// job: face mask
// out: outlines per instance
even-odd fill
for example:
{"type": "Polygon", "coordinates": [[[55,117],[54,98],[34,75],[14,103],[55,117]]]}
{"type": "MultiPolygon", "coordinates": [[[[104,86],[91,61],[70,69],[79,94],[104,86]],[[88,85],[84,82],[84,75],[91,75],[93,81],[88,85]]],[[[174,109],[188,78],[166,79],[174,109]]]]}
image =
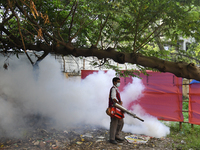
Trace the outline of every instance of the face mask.
{"type": "Polygon", "coordinates": [[[119,87],[120,85],[120,83],[117,83],[116,86],[119,87]]]}

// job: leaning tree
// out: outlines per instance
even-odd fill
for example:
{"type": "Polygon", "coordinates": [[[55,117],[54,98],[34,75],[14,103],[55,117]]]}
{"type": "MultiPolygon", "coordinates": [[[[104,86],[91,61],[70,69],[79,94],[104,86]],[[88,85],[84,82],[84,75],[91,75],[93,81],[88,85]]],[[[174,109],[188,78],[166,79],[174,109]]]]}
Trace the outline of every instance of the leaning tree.
{"type": "Polygon", "coordinates": [[[77,57],[82,56],[86,57],[93,56],[101,60],[101,65],[109,65],[109,58],[119,63],[128,63],[135,64],[142,69],[154,69],[163,72],[169,72],[174,74],[179,77],[200,80],[200,70],[198,66],[199,60],[198,54],[199,48],[194,46],[186,52],[178,48],[177,44],[180,37],[193,37],[197,43],[200,39],[200,24],[199,20],[200,16],[199,7],[200,3],[199,0],[108,0],[1,0],[0,5],[1,9],[0,13],[1,17],[0,29],[1,33],[0,40],[0,52],[5,55],[12,52],[17,55],[22,52],[25,53],[31,64],[34,65],[46,57],[50,53],[63,56],[70,55],[77,57]],[[38,58],[36,62],[32,61],[28,51],[32,51],[38,58]],[[171,45],[171,50],[165,50],[163,46],[166,42],[171,45]],[[41,56],[35,52],[43,52],[41,56]]]}

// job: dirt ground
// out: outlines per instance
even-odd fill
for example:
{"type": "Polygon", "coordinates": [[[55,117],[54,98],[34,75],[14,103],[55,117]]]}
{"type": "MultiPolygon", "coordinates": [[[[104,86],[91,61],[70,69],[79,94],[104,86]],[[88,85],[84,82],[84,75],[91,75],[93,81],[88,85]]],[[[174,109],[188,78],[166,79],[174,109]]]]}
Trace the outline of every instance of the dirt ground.
{"type": "MultiPolygon", "coordinates": [[[[31,127],[29,129],[25,129],[21,128],[19,129],[23,136],[22,138],[10,138],[0,137],[0,150],[13,150],[17,149],[24,150],[48,150],[52,149],[63,150],[69,150],[67,149],[74,150],[128,150],[132,149],[151,150],[179,150],[174,147],[174,142],[169,138],[150,138],[146,144],[140,144],[130,143],[126,140],[116,145],[109,143],[109,131],[105,129],[94,127],[87,125],[81,126],[77,126],[73,128],[59,130],[51,127],[39,126],[35,126],[35,128],[31,127]]],[[[129,133],[122,132],[123,137],[133,134],[129,133]]]]}
{"type": "MultiPolygon", "coordinates": [[[[149,150],[179,150],[175,145],[181,144],[185,145],[184,141],[175,142],[170,138],[167,137],[159,138],[150,137],[150,138],[146,143],[142,144],[131,143],[126,140],[120,143],[120,142],[116,145],[109,143],[109,130],[102,128],[89,125],[77,125],[69,128],[61,129],[56,128],[51,126],[55,123],[52,123],[51,119],[33,115],[27,117],[26,121],[27,121],[26,127],[21,127],[16,129],[12,132],[17,132],[21,136],[15,137],[6,137],[6,133],[2,132],[0,127],[0,150],[54,150],[52,149],[61,150],[128,150],[132,149],[149,150]]],[[[122,132],[122,137],[133,135],[132,133],[122,132]]]]}

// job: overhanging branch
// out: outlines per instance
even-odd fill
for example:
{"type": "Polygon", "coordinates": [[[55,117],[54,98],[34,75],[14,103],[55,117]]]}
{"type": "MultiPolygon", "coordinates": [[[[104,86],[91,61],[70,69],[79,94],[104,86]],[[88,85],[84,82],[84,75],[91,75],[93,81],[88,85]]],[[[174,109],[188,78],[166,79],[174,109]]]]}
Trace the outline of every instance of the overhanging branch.
{"type": "MultiPolygon", "coordinates": [[[[160,59],[155,57],[151,57],[145,56],[139,53],[126,53],[118,52],[111,48],[111,50],[101,50],[95,47],[95,46],[88,48],[71,48],[63,46],[54,47],[52,52],[52,46],[47,45],[47,44],[42,43],[37,45],[27,44],[25,45],[27,49],[37,51],[43,51],[46,53],[44,54],[50,53],[54,53],[58,55],[62,55],[64,56],[68,55],[72,55],[76,57],[82,56],[87,57],[95,56],[99,59],[109,58],[117,62],[122,64],[125,63],[137,64],[146,67],[154,68],[157,69],[162,72],[168,72],[172,73],[178,77],[181,77],[191,79],[195,79],[199,81],[200,81],[200,68],[196,66],[196,65],[192,63],[178,62],[172,62],[165,60],[160,59]]],[[[16,48],[16,46],[16,45],[11,42],[9,43],[10,48],[16,48]]],[[[4,44],[5,40],[5,39],[0,38],[0,39],[4,44]]],[[[22,43],[20,47],[18,46],[17,48],[23,48],[23,47],[22,43]]]]}

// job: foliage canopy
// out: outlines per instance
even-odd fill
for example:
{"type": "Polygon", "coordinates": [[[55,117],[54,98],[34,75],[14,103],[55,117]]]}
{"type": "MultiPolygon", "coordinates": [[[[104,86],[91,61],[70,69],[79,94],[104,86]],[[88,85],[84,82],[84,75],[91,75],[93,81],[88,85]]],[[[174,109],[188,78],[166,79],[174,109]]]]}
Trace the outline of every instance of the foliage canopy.
{"type": "Polygon", "coordinates": [[[99,59],[103,60],[101,65],[108,64],[108,59],[112,59],[119,63],[130,63],[138,65],[141,69],[155,69],[164,72],[170,72],[180,77],[190,78],[200,80],[200,71],[198,66],[199,62],[199,45],[197,44],[200,40],[200,13],[199,0],[109,0],[4,0],[0,0],[0,5],[1,9],[0,13],[1,17],[0,29],[1,33],[0,51],[5,55],[11,49],[16,54],[22,51],[26,54],[28,58],[33,65],[37,62],[32,61],[27,52],[29,50],[36,52],[43,51],[43,54],[39,56],[35,54],[40,62],[43,59],[50,53],[61,55],[86,56],[95,56],[99,59]],[[181,50],[177,44],[180,40],[180,37],[186,38],[190,37],[195,39],[196,43],[192,44],[188,51],[181,50]],[[170,50],[164,50],[164,45],[170,45],[170,50]]]}

